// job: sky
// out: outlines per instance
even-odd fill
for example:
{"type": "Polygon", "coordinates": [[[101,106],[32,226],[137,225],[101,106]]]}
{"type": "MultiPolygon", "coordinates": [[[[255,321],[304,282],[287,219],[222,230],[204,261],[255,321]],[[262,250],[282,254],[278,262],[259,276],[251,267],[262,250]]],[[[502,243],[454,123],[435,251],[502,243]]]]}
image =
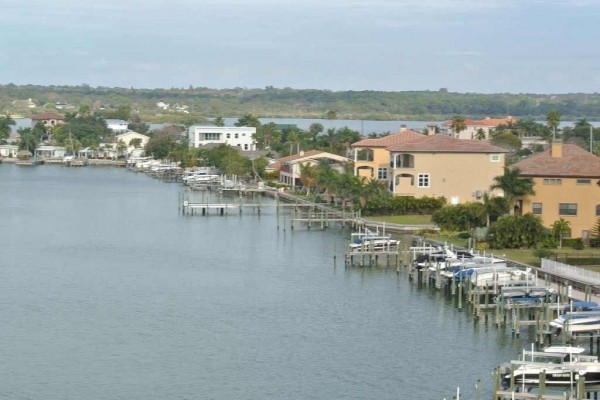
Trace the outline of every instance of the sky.
{"type": "Polygon", "coordinates": [[[471,93],[600,93],[600,0],[96,0],[0,0],[0,84],[79,85],[144,88],[205,87],[218,89],[240,87],[246,88],[285,87],[300,89],[403,91],[447,89],[452,92],[471,93]]]}

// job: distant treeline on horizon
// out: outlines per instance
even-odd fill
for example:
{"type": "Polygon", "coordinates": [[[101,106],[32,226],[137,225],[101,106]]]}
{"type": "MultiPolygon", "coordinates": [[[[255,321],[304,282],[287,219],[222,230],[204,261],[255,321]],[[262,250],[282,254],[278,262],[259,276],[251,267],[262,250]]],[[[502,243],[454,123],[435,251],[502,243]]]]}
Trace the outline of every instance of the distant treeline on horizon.
{"type": "Polygon", "coordinates": [[[0,84],[0,112],[29,116],[37,112],[55,109],[76,109],[82,105],[89,105],[92,110],[111,109],[127,106],[147,119],[184,119],[194,117],[239,116],[250,114],[260,117],[392,120],[442,120],[458,115],[474,118],[511,116],[544,120],[549,111],[558,110],[564,120],[589,119],[600,120],[600,93],[540,94],[522,94],[500,93],[494,94],[456,93],[441,89],[437,91],[338,91],[265,87],[261,89],[235,88],[231,89],[215,89],[199,87],[160,89],[145,89],[109,87],[93,87],[88,85],[70,86],[0,84]]]}

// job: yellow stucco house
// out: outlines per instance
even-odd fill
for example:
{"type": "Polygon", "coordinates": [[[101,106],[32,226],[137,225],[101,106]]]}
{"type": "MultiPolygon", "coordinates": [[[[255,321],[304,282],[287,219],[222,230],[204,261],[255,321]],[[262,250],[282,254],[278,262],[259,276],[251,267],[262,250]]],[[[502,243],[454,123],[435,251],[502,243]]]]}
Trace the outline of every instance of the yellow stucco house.
{"type": "Polygon", "coordinates": [[[396,134],[376,139],[365,139],[353,144],[355,163],[355,175],[375,179],[385,180],[389,189],[395,196],[434,197],[445,197],[451,205],[480,200],[492,184],[495,177],[503,175],[503,170],[506,150],[482,141],[453,138],[449,136],[435,133],[430,129],[428,135],[405,129],[396,134]]]}
{"type": "Polygon", "coordinates": [[[534,155],[515,164],[512,168],[520,168],[521,176],[532,178],[534,182],[535,195],[519,199],[521,208],[523,213],[530,212],[541,217],[544,225],[549,227],[556,221],[562,218],[570,222],[571,232],[570,237],[580,237],[585,240],[589,239],[590,231],[600,214],[600,158],[575,145],[569,144],[553,143],[550,149],[534,155]]]}

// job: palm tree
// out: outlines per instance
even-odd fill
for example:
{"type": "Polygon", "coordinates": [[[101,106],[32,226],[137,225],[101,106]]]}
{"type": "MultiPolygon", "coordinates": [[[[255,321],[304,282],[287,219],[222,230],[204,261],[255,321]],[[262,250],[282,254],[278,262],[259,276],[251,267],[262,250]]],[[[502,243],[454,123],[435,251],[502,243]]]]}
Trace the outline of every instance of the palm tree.
{"type": "Polygon", "coordinates": [[[492,189],[498,189],[502,190],[507,201],[510,215],[514,215],[514,198],[529,195],[535,195],[533,178],[525,178],[521,177],[519,168],[512,168],[504,167],[504,172],[502,176],[498,176],[494,178],[494,183],[489,187],[492,189]]]}
{"type": "Polygon", "coordinates": [[[481,141],[486,139],[486,136],[485,131],[481,128],[479,128],[476,132],[476,139],[481,141]]]}
{"type": "Polygon", "coordinates": [[[456,135],[459,136],[460,132],[466,129],[467,127],[465,118],[462,116],[458,115],[453,117],[451,121],[450,126],[456,135]]]}
{"type": "Polygon", "coordinates": [[[487,228],[489,228],[491,224],[491,218],[500,216],[507,211],[507,207],[505,198],[499,197],[494,197],[490,196],[488,192],[484,192],[482,199],[481,207],[476,210],[479,218],[485,219],[485,223],[487,228]]]}
{"type": "Polygon", "coordinates": [[[558,126],[560,122],[561,116],[560,112],[557,110],[553,110],[549,111],[546,117],[547,125],[548,123],[548,128],[552,131],[553,135],[553,140],[555,137],[556,129],[558,126]]]}
{"type": "Polygon", "coordinates": [[[554,235],[559,241],[559,248],[562,248],[562,240],[566,233],[570,231],[570,222],[565,220],[561,217],[560,219],[554,222],[552,226],[552,231],[554,235]]]}
{"type": "Polygon", "coordinates": [[[6,141],[10,136],[11,130],[11,126],[15,126],[15,121],[7,114],[6,116],[0,117],[0,144],[6,141]]]}
{"type": "Polygon", "coordinates": [[[306,195],[309,196],[310,194],[310,189],[315,187],[317,182],[318,172],[318,166],[307,162],[307,163],[299,163],[300,171],[300,179],[304,188],[306,188],[306,195]]]}

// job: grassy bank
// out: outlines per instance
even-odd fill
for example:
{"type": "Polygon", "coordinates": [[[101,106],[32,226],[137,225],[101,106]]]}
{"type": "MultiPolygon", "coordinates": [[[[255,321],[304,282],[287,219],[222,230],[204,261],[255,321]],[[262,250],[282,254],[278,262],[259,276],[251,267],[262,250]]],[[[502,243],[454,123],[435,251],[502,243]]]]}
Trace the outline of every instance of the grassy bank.
{"type": "Polygon", "coordinates": [[[395,216],[391,216],[371,217],[366,217],[367,219],[376,221],[381,222],[391,223],[405,225],[428,225],[432,224],[430,215],[399,215],[395,216]]]}

